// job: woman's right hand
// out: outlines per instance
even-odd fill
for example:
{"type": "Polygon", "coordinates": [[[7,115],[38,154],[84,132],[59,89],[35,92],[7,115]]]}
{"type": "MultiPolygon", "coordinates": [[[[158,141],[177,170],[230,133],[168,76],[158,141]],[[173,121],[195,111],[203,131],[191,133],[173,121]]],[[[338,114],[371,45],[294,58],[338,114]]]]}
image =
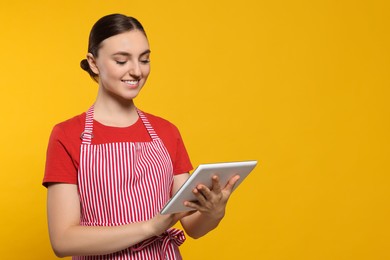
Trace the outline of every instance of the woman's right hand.
{"type": "Polygon", "coordinates": [[[150,231],[153,236],[157,236],[160,235],[168,229],[175,225],[176,223],[184,217],[190,215],[194,213],[194,211],[190,212],[184,212],[162,215],[164,214],[158,214],[154,217],[148,221],[147,220],[149,228],[150,226],[150,231]]]}

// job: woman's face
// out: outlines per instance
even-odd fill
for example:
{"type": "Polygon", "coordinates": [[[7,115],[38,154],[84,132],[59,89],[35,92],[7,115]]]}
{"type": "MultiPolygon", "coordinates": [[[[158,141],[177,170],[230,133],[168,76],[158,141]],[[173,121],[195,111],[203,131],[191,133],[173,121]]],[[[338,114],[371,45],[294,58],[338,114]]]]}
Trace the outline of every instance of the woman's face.
{"type": "Polygon", "coordinates": [[[113,97],[126,100],[130,100],[136,97],[148,78],[150,70],[150,62],[149,58],[150,54],[149,43],[144,33],[138,30],[133,30],[128,32],[122,33],[108,38],[103,41],[98,52],[98,57],[93,57],[91,53],[87,56],[92,70],[99,76],[99,87],[100,94],[106,97],[113,97]]]}

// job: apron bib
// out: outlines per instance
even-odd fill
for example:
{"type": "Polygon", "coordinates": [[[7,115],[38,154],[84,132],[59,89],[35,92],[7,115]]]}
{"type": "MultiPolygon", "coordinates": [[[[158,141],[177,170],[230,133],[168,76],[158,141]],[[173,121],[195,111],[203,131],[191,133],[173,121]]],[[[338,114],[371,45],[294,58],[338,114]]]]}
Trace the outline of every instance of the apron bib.
{"type": "MultiPolygon", "coordinates": [[[[115,226],[149,220],[157,214],[169,199],[173,182],[173,168],[170,156],[165,146],[142,111],[137,111],[152,140],[151,142],[125,142],[98,144],[91,144],[93,136],[93,121],[94,107],[92,106],[86,113],[85,129],[81,136],[82,140],[80,156],[80,163],[78,173],[78,185],[81,207],[81,217],[80,224],[84,226],[115,226]]],[[[138,244],[124,250],[115,253],[99,256],[77,256],[72,259],[149,259],[153,260],[164,259],[181,259],[178,247],[185,241],[184,231],[171,228],[159,236],[150,238],[138,244]]]]}

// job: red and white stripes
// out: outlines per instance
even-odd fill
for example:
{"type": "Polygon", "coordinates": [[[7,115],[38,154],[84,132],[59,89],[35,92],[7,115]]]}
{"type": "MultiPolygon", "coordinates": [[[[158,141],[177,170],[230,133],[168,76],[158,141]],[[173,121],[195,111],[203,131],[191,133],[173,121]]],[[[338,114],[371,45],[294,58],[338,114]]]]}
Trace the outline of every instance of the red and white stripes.
{"type": "MultiPolygon", "coordinates": [[[[87,112],[85,127],[82,137],[78,180],[81,208],[81,225],[90,226],[114,226],[148,220],[156,215],[169,199],[173,181],[173,167],[169,154],[162,141],[155,132],[145,115],[141,111],[137,111],[153,141],[133,143],[128,142],[97,144],[91,144],[93,136],[93,106],[87,112]]],[[[73,257],[76,259],[181,259],[177,248],[185,239],[182,231],[171,229],[158,237],[154,237],[128,249],[113,254],[102,256],[93,256],[73,257]]]]}

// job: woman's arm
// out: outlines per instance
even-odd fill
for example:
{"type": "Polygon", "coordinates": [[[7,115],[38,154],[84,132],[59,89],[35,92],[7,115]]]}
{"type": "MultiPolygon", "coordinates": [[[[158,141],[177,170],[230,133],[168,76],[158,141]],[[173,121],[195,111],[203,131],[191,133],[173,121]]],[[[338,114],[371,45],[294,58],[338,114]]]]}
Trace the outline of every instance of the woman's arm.
{"type": "Polygon", "coordinates": [[[50,238],[53,249],[56,255],[60,257],[78,255],[96,255],[107,254],[122,250],[153,236],[161,234],[167,229],[174,225],[185,214],[159,215],[148,221],[119,226],[101,227],[80,226],[80,203],[78,195],[77,186],[72,184],[66,184],[60,183],[49,185],[47,201],[48,221],[50,238]]]}
{"type": "MultiPolygon", "coordinates": [[[[239,178],[238,174],[230,179],[226,186],[222,189],[217,176],[213,176],[211,189],[201,184],[196,187],[193,192],[199,202],[185,202],[185,205],[192,208],[197,211],[193,214],[182,218],[181,223],[187,234],[193,238],[198,238],[206,234],[217,227],[224,216],[227,203],[233,188],[239,178]]],[[[176,175],[174,181],[173,192],[176,192],[189,177],[188,173],[176,175]]]]}

